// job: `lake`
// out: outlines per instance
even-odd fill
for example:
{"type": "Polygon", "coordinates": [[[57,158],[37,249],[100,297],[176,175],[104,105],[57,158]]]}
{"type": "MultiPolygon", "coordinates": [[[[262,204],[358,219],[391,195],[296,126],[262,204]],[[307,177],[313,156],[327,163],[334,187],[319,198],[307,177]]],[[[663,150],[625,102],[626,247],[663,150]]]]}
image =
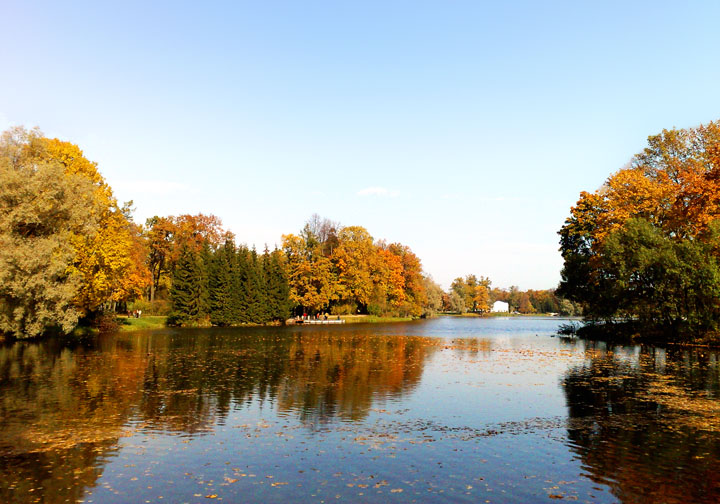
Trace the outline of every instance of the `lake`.
{"type": "Polygon", "coordinates": [[[617,346],[556,336],[558,318],[442,318],[408,323],[211,329],[176,329],[102,336],[90,346],[69,346],[56,340],[0,346],[0,502],[193,503],[216,502],[451,502],[528,503],[561,500],[595,503],[720,502],[720,378],[717,353],[696,349],[617,346]]]}

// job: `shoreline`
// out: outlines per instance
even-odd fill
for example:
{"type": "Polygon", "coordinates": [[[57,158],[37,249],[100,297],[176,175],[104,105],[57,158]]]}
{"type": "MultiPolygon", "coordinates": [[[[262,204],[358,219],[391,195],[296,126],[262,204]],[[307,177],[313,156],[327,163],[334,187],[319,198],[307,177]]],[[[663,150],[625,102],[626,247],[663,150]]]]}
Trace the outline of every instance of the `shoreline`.
{"type": "MultiPolygon", "coordinates": [[[[138,318],[133,318],[117,317],[118,332],[134,332],[146,330],[154,330],[175,327],[166,325],[167,316],[145,316],[138,318]]],[[[340,318],[346,324],[371,323],[382,323],[409,322],[415,320],[411,317],[388,317],[369,315],[341,315],[340,318]]],[[[259,327],[264,326],[261,324],[240,324],[227,327],[259,327]]],[[[293,319],[289,319],[285,325],[302,325],[293,323],[293,319]]],[[[218,326],[186,326],[189,327],[203,327],[212,328],[218,326]]],[[[276,326],[281,324],[266,324],[266,326],[276,326]]]]}

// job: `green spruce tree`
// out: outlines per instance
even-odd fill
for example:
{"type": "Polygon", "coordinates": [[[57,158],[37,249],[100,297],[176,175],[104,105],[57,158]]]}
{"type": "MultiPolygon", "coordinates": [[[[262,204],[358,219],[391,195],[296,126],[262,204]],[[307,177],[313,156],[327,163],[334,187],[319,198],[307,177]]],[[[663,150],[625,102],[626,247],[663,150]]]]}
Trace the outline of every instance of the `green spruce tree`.
{"type": "Polygon", "coordinates": [[[204,276],[202,270],[201,258],[185,245],[181,251],[179,259],[175,266],[172,286],[170,291],[173,309],[171,320],[181,325],[196,323],[205,317],[203,296],[205,296],[204,276]]]}
{"type": "Polygon", "coordinates": [[[213,254],[209,280],[210,302],[210,320],[213,325],[226,326],[231,325],[236,322],[233,312],[232,293],[232,276],[231,265],[234,261],[235,253],[235,246],[229,239],[223,247],[219,249],[213,254]]]}
{"type": "Polygon", "coordinates": [[[267,322],[273,321],[273,315],[277,310],[275,297],[271,289],[272,271],[272,267],[270,253],[266,245],[262,256],[261,267],[262,277],[261,275],[262,283],[262,287],[265,299],[265,311],[264,316],[267,322]]]}
{"type": "Polygon", "coordinates": [[[211,267],[212,267],[213,255],[209,242],[205,241],[198,255],[198,261],[200,268],[201,282],[202,289],[200,297],[200,308],[201,312],[204,316],[208,316],[210,312],[210,300],[209,279],[211,267]]]}
{"type": "Polygon", "coordinates": [[[233,310],[237,323],[251,323],[250,312],[250,307],[251,303],[250,294],[248,290],[250,262],[250,256],[249,251],[246,246],[239,246],[237,252],[235,259],[235,265],[232,276],[233,286],[233,310]]]}
{"type": "Polygon", "coordinates": [[[264,305],[264,294],[261,279],[261,265],[254,247],[249,254],[249,262],[248,273],[246,281],[246,289],[249,301],[248,306],[248,316],[249,322],[258,324],[266,322],[264,315],[265,308],[264,305]]]}
{"type": "Polygon", "coordinates": [[[270,320],[280,321],[284,323],[290,315],[292,305],[289,296],[290,288],[287,274],[283,260],[282,252],[276,248],[271,254],[270,259],[269,271],[267,277],[267,288],[269,303],[272,308],[270,315],[270,320]]]}

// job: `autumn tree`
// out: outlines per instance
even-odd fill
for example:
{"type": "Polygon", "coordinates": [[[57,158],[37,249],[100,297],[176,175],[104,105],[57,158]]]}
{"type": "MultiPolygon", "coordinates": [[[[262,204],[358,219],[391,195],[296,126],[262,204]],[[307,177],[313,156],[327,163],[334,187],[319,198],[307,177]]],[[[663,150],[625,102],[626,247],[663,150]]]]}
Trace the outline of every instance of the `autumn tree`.
{"type": "Polygon", "coordinates": [[[401,306],[401,315],[417,317],[422,314],[423,308],[427,302],[426,292],[423,283],[423,278],[421,261],[412,251],[409,247],[398,243],[393,243],[388,248],[390,252],[400,258],[403,270],[403,276],[406,301],[401,306]]]}
{"type": "Polygon", "coordinates": [[[418,317],[426,313],[429,307],[425,281],[420,260],[407,246],[398,243],[388,244],[382,240],[376,242],[366,229],[359,226],[343,226],[315,215],[306,224],[299,235],[283,235],[283,249],[290,291],[290,299],[299,310],[314,312],[330,310],[334,313],[367,313],[377,315],[389,314],[418,317]]]}
{"type": "Polygon", "coordinates": [[[429,275],[423,276],[423,283],[426,294],[427,301],[423,308],[423,317],[429,317],[433,316],[443,309],[443,295],[444,293],[440,285],[438,285],[429,275]]]}
{"type": "Polygon", "coordinates": [[[307,239],[316,241],[320,246],[322,255],[328,257],[333,255],[335,249],[339,244],[340,240],[339,233],[343,226],[338,222],[323,218],[317,214],[313,214],[306,223],[301,235],[307,239]]]}
{"type": "Polygon", "coordinates": [[[144,233],[148,248],[147,261],[148,268],[151,274],[151,282],[149,288],[149,301],[153,302],[157,291],[160,286],[161,279],[170,272],[169,266],[172,260],[174,246],[175,224],[172,217],[168,218],[155,216],[146,220],[145,229],[144,233]]]}
{"type": "Polygon", "coordinates": [[[171,263],[178,259],[183,247],[187,247],[197,252],[207,245],[213,248],[220,246],[226,239],[233,238],[232,233],[227,232],[223,228],[221,219],[214,215],[200,213],[196,215],[185,214],[170,218],[174,225],[173,237],[170,257],[171,263]]]}
{"type": "Polygon", "coordinates": [[[518,311],[523,314],[528,314],[535,313],[535,309],[530,299],[528,292],[523,292],[520,297],[519,305],[518,307],[518,311]]]}
{"type": "Polygon", "coordinates": [[[648,138],[648,146],[625,167],[611,176],[599,190],[592,193],[583,192],[559,233],[564,264],[559,294],[582,304],[587,317],[609,319],[625,314],[667,327],[689,326],[693,327],[708,326],[709,320],[717,321],[716,309],[710,304],[693,299],[693,291],[700,288],[708,292],[715,292],[713,268],[718,256],[715,251],[716,225],[720,212],[720,124],[710,123],[696,128],[665,130],[660,134],[648,138]],[[703,265],[704,279],[699,285],[688,268],[689,264],[703,265]],[[654,292],[637,291],[643,283],[654,292]],[[676,308],[665,310],[670,304],[676,308]]]}
{"type": "Polygon", "coordinates": [[[162,286],[169,287],[174,267],[179,258],[182,248],[187,247],[199,253],[206,245],[213,249],[221,246],[228,239],[233,239],[232,234],[223,229],[221,220],[215,216],[200,213],[196,215],[185,214],[178,216],[170,216],[164,217],[154,216],[146,221],[144,236],[148,244],[147,267],[149,268],[152,280],[148,293],[148,299],[154,302],[158,288],[162,286]]]}
{"type": "Polygon", "coordinates": [[[464,297],[459,294],[456,290],[450,290],[447,296],[446,307],[446,311],[463,314],[467,311],[465,304],[464,297]]]}
{"type": "Polygon", "coordinates": [[[342,302],[352,302],[361,307],[365,308],[370,303],[374,288],[373,276],[378,268],[377,264],[379,260],[372,236],[364,228],[357,226],[349,226],[341,229],[337,236],[338,243],[330,257],[337,271],[337,286],[336,291],[338,299],[342,302]]]}
{"type": "Polygon", "coordinates": [[[455,307],[463,306],[465,310],[473,312],[482,312],[489,311],[490,307],[490,289],[491,283],[490,279],[482,276],[478,279],[475,275],[471,274],[464,277],[459,277],[454,280],[451,285],[451,290],[459,297],[463,299],[462,305],[454,304],[455,307]]]}
{"type": "Polygon", "coordinates": [[[472,299],[473,303],[474,311],[482,312],[486,312],[490,310],[489,299],[489,292],[488,285],[482,284],[484,283],[480,283],[475,286],[472,299]]]}
{"type": "Polygon", "coordinates": [[[331,260],[323,255],[318,243],[311,235],[309,239],[290,234],[282,237],[283,248],[286,258],[286,263],[290,288],[289,294],[292,302],[303,309],[312,312],[317,312],[328,308],[330,302],[337,299],[337,286],[336,275],[331,260]]]}
{"type": "Polygon", "coordinates": [[[452,294],[454,295],[451,299],[451,306],[455,309],[451,310],[460,313],[465,313],[468,308],[468,302],[466,302],[466,292],[464,279],[461,277],[457,277],[452,281],[450,288],[452,294]],[[458,299],[462,300],[462,305],[457,301],[458,299]]]}
{"type": "Polygon", "coordinates": [[[53,159],[38,160],[34,155],[28,155],[28,146],[41,150],[41,134],[38,130],[28,131],[21,128],[15,128],[4,133],[0,139],[0,332],[20,338],[38,336],[49,328],[57,327],[64,332],[70,331],[75,325],[81,313],[74,302],[82,285],[83,277],[75,273],[76,250],[74,243],[77,237],[92,235],[97,231],[99,210],[92,182],[80,174],[67,174],[63,164],[53,159]]]}
{"type": "Polygon", "coordinates": [[[497,301],[508,302],[511,311],[516,310],[523,314],[536,313],[561,313],[565,315],[573,315],[581,312],[581,308],[571,301],[558,296],[555,289],[537,290],[529,289],[523,292],[517,285],[506,288],[491,287],[492,283],[490,279],[482,276],[468,275],[464,277],[458,277],[452,282],[450,291],[446,293],[444,303],[446,310],[460,312],[468,309],[467,303],[471,303],[470,310],[481,313],[491,311],[491,307],[497,301]],[[468,288],[474,284],[475,288],[468,288]]]}
{"type": "Polygon", "coordinates": [[[374,294],[375,304],[382,300],[387,303],[390,311],[397,310],[405,304],[407,297],[405,287],[406,287],[402,257],[394,253],[388,248],[384,242],[377,242],[377,270],[374,276],[375,290],[374,294]]]}
{"type": "Polygon", "coordinates": [[[73,235],[72,241],[77,255],[70,271],[82,278],[81,288],[74,302],[84,313],[97,311],[106,303],[115,303],[133,298],[149,284],[150,278],[139,250],[137,231],[131,222],[130,205],[120,206],[114,197],[112,190],[97,170],[97,163],[89,161],[77,145],[57,139],[50,139],[40,136],[36,142],[28,142],[28,155],[37,161],[56,162],[63,166],[66,175],[84,177],[92,186],[98,224],[97,232],[73,235]]]}

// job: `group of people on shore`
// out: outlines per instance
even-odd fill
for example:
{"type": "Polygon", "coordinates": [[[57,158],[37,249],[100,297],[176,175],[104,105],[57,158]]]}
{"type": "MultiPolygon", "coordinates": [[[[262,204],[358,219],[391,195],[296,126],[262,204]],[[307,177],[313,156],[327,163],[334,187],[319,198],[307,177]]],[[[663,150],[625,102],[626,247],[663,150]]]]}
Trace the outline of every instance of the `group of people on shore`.
{"type": "MultiPolygon", "coordinates": [[[[323,320],[328,321],[329,317],[328,313],[320,314],[322,313],[317,313],[313,315],[309,315],[305,313],[301,316],[299,315],[295,317],[296,321],[304,321],[317,320],[315,321],[323,320]]],[[[340,316],[338,315],[336,320],[340,320],[340,316]]]]}

